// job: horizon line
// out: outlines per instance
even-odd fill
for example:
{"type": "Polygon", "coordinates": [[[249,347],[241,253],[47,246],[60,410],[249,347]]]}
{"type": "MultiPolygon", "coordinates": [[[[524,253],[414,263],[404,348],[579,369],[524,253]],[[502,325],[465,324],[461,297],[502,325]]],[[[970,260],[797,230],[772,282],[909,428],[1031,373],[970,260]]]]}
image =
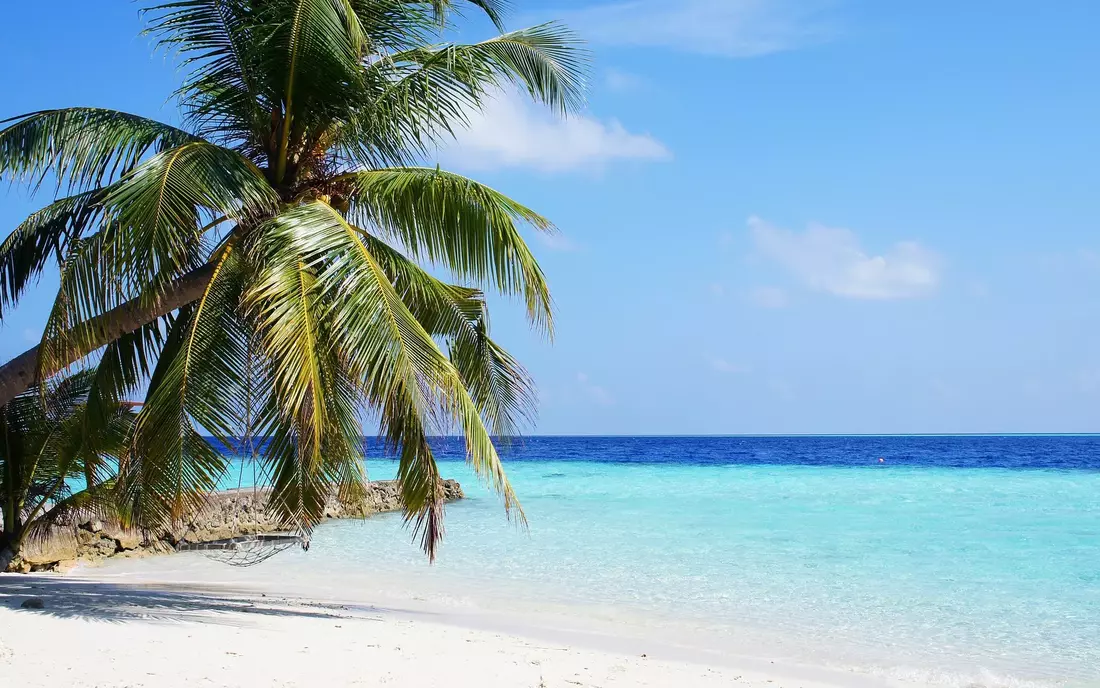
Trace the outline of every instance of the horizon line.
{"type": "MultiPolygon", "coordinates": [[[[600,434],[590,433],[576,434],[564,433],[542,434],[519,434],[506,439],[519,440],[527,438],[652,438],[656,439],[725,438],[842,437],[1100,437],[1100,431],[1095,432],[932,432],[910,433],[817,433],[813,432],[799,433],[724,433],[702,434],[695,433],[677,434],[600,434]]],[[[430,435],[428,439],[462,439],[463,435],[430,435]]],[[[366,439],[378,436],[365,434],[360,437],[366,439]]],[[[212,434],[203,436],[216,439],[212,434]]]]}

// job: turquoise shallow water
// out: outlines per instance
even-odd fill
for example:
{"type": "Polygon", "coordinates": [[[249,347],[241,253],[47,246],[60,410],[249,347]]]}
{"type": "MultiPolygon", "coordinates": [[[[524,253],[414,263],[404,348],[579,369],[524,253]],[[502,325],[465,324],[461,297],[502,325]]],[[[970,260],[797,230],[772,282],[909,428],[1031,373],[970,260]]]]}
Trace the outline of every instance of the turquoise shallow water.
{"type": "MultiPolygon", "coordinates": [[[[1100,471],[973,468],[877,463],[872,452],[857,465],[785,465],[781,463],[704,463],[565,461],[531,457],[509,464],[509,473],[530,520],[527,532],[508,524],[499,503],[460,462],[444,462],[444,475],[460,479],[470,498],[447,508],[447,537],[437,565],[429,567],[397,516],[324,524],[306,557],[311,565],[455,583],[473,597],[501,595],[595,610],[614,608],[703,628],[737,652],[751,638],[762,644],[752,648],[801,661],[824,662],[871,672],[959,684],[1011,685],[1025,680],[1086,685],[1100,684],[1100,471]]],[[[384,460],[367,462],[372,479],[392,478],[396,465],[384,460]]]]}

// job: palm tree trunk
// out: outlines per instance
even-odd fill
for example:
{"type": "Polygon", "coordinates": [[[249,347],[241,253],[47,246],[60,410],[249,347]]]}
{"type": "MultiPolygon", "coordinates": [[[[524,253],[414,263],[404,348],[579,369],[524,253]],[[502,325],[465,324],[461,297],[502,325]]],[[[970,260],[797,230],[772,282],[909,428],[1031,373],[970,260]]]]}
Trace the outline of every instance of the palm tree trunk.
{"type": "MultiPolygon", "coordinates": [[[[48,374],[53,374],[122,336],[200,298],[213,276],[215,269],[214,263],[209,263],[186,274],[174,282],[161,297],[151,304],[144,304],[137,298],[77,326],[89,330],[92,336],[87,350],[75,352],[65,361],[60,361],[57,369],[44,371],[48,374]]],[[[0,408],[34,384],[36,379],[39,346],[35,346],[0,367],[0,408]]]]}

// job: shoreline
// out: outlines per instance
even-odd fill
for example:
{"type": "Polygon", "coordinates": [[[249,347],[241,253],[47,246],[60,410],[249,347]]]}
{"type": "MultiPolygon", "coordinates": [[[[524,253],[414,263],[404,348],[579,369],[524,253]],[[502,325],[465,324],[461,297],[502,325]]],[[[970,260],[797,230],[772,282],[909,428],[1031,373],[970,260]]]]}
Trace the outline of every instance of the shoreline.
{"type": "Polygon", "coordinates": [[[517,615],[506,617],[457,613],[426,599],[401,601],[374,597],[305,595],[300,592],[276,592],[281,586],[218,583],[210,580],[172,581],[87,569],[76,575],[0,574],[0,625],[12,631],[0,641],[0,685],[123,685],[182,686],[194,684],[225,686],[268,685],[359,685],[556,688],[630,686],[751,686],[761,688],[878,688],[893,684],[854,674],[751,657],[702,652],[631,635],[616,627],[566,628],[517,615]],[[43,610],[18,609],[31,595],[43,601],[43,610]],[[57,661],[56,641],[66,639],[65,660],[57,661]]]}
{"type": "MultiPolygon", "coordinates": [[[[144,557],[178,553],[180,544],[204,544],[243,536],[286,532],[284,525],[271,518],[265,508],[271,489],[247,487],[219,490],[209,494],[203,506],[172,529],[156,532],[123,529],[117,525],[94,519],[57,527],[45,541],[28,543],[9,569],[16,573],[67,572],[83,564],[93,564],[118,557],[144,557]]],[[[396,480],[367,481],[363,500],[357,504],[344,504],[331,497],[326,503],[322,521],[369,518],[373,515],[401,510],[402,504],[396,480]]],[[[457,480],[443,480],[444,495],[447,502],[459,501],[466,496],[457,480]]]]}
{"type": "MultiPolygon", "coordinates": [[[[807,647],[807,636],[793,628],[741,626],[735,629],[718,624],[701,625],[688,617],[659,616],[616,603],[596,604],[524,599],[490,581],[484,588],[469,578],[455,578],[442,571],[396,577],[367,568],[356,574],[326,566],[304,566],[313,554],[295,554],[252,569],[231,568],[193,553],[177,557],[109,562],[106,566],[76,571],[65,578],[126,589],[241,596],[250,605],[286,604],[296,607],[378,614],[399,625],[424,622],[508,641],[495,650],[501,662],[515,663],[523,643],[552,646],[576,656],[641,659],[674,664],[678,667],[661,682],[645,683],[648,666],[635,666],[629,682],[602,680],[545,684],[562,688],[628,685],[680,686],[745,685],[772,688],[850,687],[855,688],[1046,688],[1095,685],[1090,682],[1053,681],[999,668],[892,661],[870,645],[860,648],[820,638],[807,647]]],[[[436,642],[435,631],[428,629],[428,644],[436,642]]],[[[436,685],[413,681],[399,685],[436,685]]],[[[477,669],[489,672],[495,664],[477,669]]]]}

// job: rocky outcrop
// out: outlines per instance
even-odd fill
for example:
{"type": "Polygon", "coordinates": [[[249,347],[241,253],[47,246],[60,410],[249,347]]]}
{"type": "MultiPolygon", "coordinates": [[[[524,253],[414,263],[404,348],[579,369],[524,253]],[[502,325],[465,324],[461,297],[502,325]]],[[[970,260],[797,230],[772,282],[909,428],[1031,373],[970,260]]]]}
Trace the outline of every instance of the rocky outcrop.
{"type": "MultiPolygon", "coordinates": [[[[19,560],[12,563],[11,570],[31,571],[66,570],[80,561],[95,561],[114,556],[144,556],[174,552],[180,543],[200,543],[226,539],[238,536],[285,531],[285,525],[271,516],[266,507],[271,490],[250,488],[213,493],[202,507],[171,531],[156,533],[126,530],[95,520],[57,530],[45,541],[26,545],[19,560]]],[[[379,513],[399,510],[403,507],[395,481],[376,481],[368,484],[366,495],[361,502],[347,504],[333,498],[326,503],[324,514],[325,519],[364,518],[379,513]]],[[[443,482],[446,501],[461,499],[464,495],[459,484],[452,479],[443,482]]]]}

